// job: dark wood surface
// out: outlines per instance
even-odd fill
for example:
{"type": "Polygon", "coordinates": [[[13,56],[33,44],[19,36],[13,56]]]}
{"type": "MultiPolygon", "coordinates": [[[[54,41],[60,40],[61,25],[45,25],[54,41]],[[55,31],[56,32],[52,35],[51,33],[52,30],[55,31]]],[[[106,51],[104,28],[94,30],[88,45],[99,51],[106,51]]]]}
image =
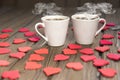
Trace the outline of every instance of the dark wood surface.
{"type": "MultiPolygon", "coordinates": [[[[33,15],[31,11],[32,10],[25,9],[19,10],[4,8],[0,8],[0,30],[10,27],[11,28],[15,31],[11,33],[10,32],[10,37],[6,39],[0,39],[0,42],[7,41],[11,43],[11,46],[8,48],[10,48],[12,52],[17,52],[17,48],[21,46],[31,46],[32,48],[33,49],[26,53],[26,56],[21,59],[10,58],[9,55],[9,54],[0,55],[0,60],[7,60],[12,63],[9,66],[5,67],[0,67],[0,77],[4,71],[13,70],[19,70],[21,75],[19,79],[17,80],[120,80],[120,61],[113,61],[106,58],[106,54],[110,52],[117,53],[117,50],[120,46],[120,41],[118,38],[117,31],[110,31],[112,30],[103,31],[96,37],[93,44],[89,46],[83,46],[83,48],[88,47],[93,48],[93,49],[97,46],[99,46],[99,40],[101,40],[101,36],[106,33],[109,33],[115,36],[115,38],[110,40],[113,41],[113,45],[111,47],[110,45],[110,50],[102,54],[96,51],[95,50],[95,54],[99,59],[99,57],[110,61],[110,64],[104,67],[114,68],[117,72],[117,76],[116,74],[115,77],[111,78],[107,78],[101,75],[97,70],[99,68],[94,67],[92,62],[83,62],[80,58],[81,54],[79,52],[75,55],[70,55],[70,59],[65,61],[61,61],[55,62],[53,59],[56,54],[62,53],[63,48],[67,48],[67,45],[70,43],[75,43],[74,34],[73,36],[73,31],[71,31],[71,23],[68,31],[68,35],[66,40],[64,46],[58,47],[51,47],[46,44],[42,46],[40,45],[45,41],[42,39],[38,42],[35,43],[33,42],[28,41],[24,43],[20,44],[13,44],[13,39],[16,38],[23,38],[27,40],[26,36],[25,38],[23,34],[23,33],[18,32],[19,28],[23,27],[27,27],[28,28],[32,31],[36,31],[34,29],[34,25],[38,22],[40,22],[40,17],[43,15],[33,15]],[[33,51],[41,48],[48,48],[49,52],[49,54],[48,55],[44,55],[45,59],[44,61],[38,62],[42,64],[42,68],[37,70],[25,70],[25,63],[27,62],[30,55],[31,54],[33,54],[33,51]],[[52,76],[47,77],[44,73],[43,70],[44,67],[48,67],[47,66],[59,67],[63,70],[60,73],[52,76]],[[84,67],[82,70],[78,71],[66,68],[65,64],[69,62],[81,62],[84,67]]],[[[120,9],[117,9],[117,11],[115,14],[109,15],[105,15],[104,17],[107,21],[107,23],[112,22],[113,22],[116,24],[120,24],[120,18],[119,13],[120,15],[120,9]]],[[[75,9],[65,9],[63,12],[64,15],[66,15],[70,16],[76,12],[75,9]]],[[[0,80],[4,80],[1,77],[0,78],[0,80]]]]}

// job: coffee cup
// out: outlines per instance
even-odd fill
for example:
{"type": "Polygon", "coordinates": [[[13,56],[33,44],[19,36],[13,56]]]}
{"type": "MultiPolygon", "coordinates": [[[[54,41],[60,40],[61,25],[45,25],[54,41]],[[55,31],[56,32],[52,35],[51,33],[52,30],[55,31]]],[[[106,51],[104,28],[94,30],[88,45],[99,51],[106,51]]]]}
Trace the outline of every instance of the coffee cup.
{"type": "Polygon", "coordinates": [[[98,15],[94,14],[90,14],[85,13],[81,14],[75,14],[71,16],[72,20],[73,28],[75,39],[77,43],[85,45],[89,45],[93,43],[94,40],[96,35],[98,35],[98,33],[100,33],[103,28],[104,28],[106,24],[106,20],[102,18],[101,19],[98,15]],[[103,26],[98,29],[98,25],[100,21],[103,21],[104,22],[103,26]]]}
{"type": "Polygon", "coordinates": [[[48,45],[53,46],[60,46],[64,45],[64,41],[65,43],[67,33],[69,21],[69,17],[61,15],[47,15],[49,16],[45,16],[40,19],[43,21],[36,24],[35,25],[35,29],[38,34],[46,41],[47,41],[48,45]],[[38,26],[41,25],[44,27],[44,31],[45,35],[41,34],[39,30],[38,31],[38,26]]]}

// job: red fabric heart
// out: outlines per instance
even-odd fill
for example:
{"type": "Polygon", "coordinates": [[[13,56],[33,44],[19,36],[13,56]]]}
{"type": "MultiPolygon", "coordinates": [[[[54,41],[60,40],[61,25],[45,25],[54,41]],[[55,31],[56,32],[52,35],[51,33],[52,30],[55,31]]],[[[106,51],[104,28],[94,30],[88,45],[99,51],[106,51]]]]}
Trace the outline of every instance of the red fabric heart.
{"type": "Polygon", "coordinates": [[[66,67],[72,69],[77,70],[81,70],[83,67],[83,65],[79,62],[70,62],[66,64],[66,67]]]}
{"type": "Polygon", "coordinates": [[[108,77],[110,78],[115,76],[117,73],[115,69],[111,68],[104,68],[102,69],[98,69],[98,70],[103,76],[108,77]]]}
{"type": "Polygon", "coordinates": [[[120,36],[118,36],[118,39],[120,39],[120,36]]]}
{"type": "Polygon", "coordinates": [[[13,42],[14,44],[18,44],[26,42],[27,41],[21,38],[15,38],[13,42]]]}
{"type": "Polygon", "coordinates": [[[113,26],[113,28],[116,24],[112,22],[108,23],[107,22],[106,26],[113,26]]]}
{"type": "Polygon", "coordinates": [[[4,28],[6,29],[2,29],[1,32],[5,33],[9,32],[13,32],[13,29],[9,28],[4,28]]]}
{"type": "Polygon", "coordinates": [[[93,62],[94,66],[99,67],[101,67],[109,64],[109,61],[102,59],[97,59],[93,60],[93,62]]]}
{"type": "Polygon", "coordinates": [[[9,47],[10,45],[10,43],[8,42],[0,42],[0,47],[9,47]]]}
{"type": "Polygon", "coordinates": [[[48,67],[47,67],[43,69],[43,72],[48,76],[50,76],[58,73],[61,72],[61,68],[48,67]]]}
{"type": "Polygon", "coordinates": [[[112,45],[114,43],[112,41],[106,40],[100,40],[100,44],[103,45],[112,45]]]}
{"type": "Polygon", "coordinates": [[[6,33],[2,33],[4,34],[0,34],[0,39],[4,39],[9,37],[10,35],[6,33]]]}
{"type": "Polygon", "coordinates": [[[29,31],[27,32],[26,33],[25,31],[24,36],[28,37],[33,36],[37,33],[29,31]]]}
{"type": "Polygon", "coordinates": [[[20,47],[19,46],[18,51],[23,52],[27,52],[32,49],[32,48],[28,46],[23,46],[25,47],[20,47]]]}
{"type": "Polygon", "coordinates": [[[28,70],[34,70],[39,69],[43,66],[42,65],[37,63],[38,62],[26,62],[25,69],[28,70]]]}
{"type": "Polygon", "coordinates": [[[106,26],[102,29],[105,30],[107,30],[111,27],[107,26],[106,26]]]}
{"type": "Polygon", "coordinates": [[[83,46],[79,46],[81,45],[70,43],[72,44],[70,44],[67,46],[71,49],[79,49],[83,46]]]}
{"type": "Polygon", "coordinates": [[[0,54],[6,54],[11,52],[11,50],[7,48],[0,48],[0,54]]]}
{"type": "Polygon", "coordinates": [[[23,27],[19,29],[19,32],[28,32],[30,30],[27,28],[23,27]]]}
{"type": "Polygon", "coordinates": [[[111,34],[105,34],[101,37],[104,39],[111,39],[115,37],[111,34]]]}
{"type": "Polygon", "coordinates": [[[63,53],[66,54],[77,54],[77,51],[76,50],[72,50],[67,48],[65,49],[63,49],[63,53]]]}
{"type": "Polygon", "coordinates": [[[62,54],[58,54],[54,57],[54,61],[57,61],[68,60],[70,57],[66,55],[62,54]]]}
{"type": "Polygon", "coordinates": [[[22,52],[18,52],[16,53],[11,53],[10,56],[11,57],[19,59],[23,58],[25,55],[26,54],[22,52]]]}
{"type": "Polygon", "coordinates": [[[97,46],[99,47],[95,47],[95,51],[96,50],[100,52],[104,52],[109,50],[111,48],[108,46],[97,46]]]}
{"type": "Polygon", "coordinates": [[[44,60],[44,57],[37,54],[31,54],[29,58],[30,61],[40,61],[44,60]]]}
{"type": "Polygon", "coordinates": [[[120,47],[117,51],[120,53],[120,47]]]}
{"type": "Polygon", "coordinates": [[[31,37],[27,39],[30,41],[33,42],[37,42],[41,39],[38,37],[31,37]]]}
{"type": "Polygon", "coordinates": [[[42,48],[40,49],[35,50],[33,51],[37,54],[48,54],[48,49],[46,48],[42,48]]]}
{"type": "Polygon", "coordinates": [[[118,35],[120,35],[120,31],[119,30],[118,35]]]}
{"type": "Polygon", "coordinates": [[[91,61],[97,58],[96,57],[95,55],[83,55],[79,57],[81,58],[81,59],[86,62],[91,61]]]}
{"type": "Polygon", "coordinates": [[[18,70],[9,70],[11,71],[6,71],[2,73],[2,78],[5,79],[15,80],[19,78],[20,78],[20,74],[18,70]]]}
{"type": "Polygon", "coordinates": [[[85,48],[83,49],[78,51],[81,53],[87,55],[94,54],[94,50],[91,48],[85,48]]]}
{"type": "Polygon", "coordinates": [[[0,66],[7,66],[11,63],[5,60],[0,60],[0,66]]]}
{"type": "Polygon", "coordinates": [[[110,59],[115,60],[120,60],[120,54],[113,53],[109,53],[108,55],[107,53],[107,57],[110,59]]]}

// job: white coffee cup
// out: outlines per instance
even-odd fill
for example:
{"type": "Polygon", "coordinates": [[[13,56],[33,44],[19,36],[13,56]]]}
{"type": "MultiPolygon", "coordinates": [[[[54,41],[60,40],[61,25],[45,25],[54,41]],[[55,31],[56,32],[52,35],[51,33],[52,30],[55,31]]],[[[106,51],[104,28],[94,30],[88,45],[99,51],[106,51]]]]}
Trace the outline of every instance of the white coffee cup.
{"type": "Polygon", "coordinates": [[[69,17],[61,15],[47,15],[49,16],[45,16],[41,18],[42,22],[41,24],[41,22],[36,24],[35,27],[36,32],[44,39],[48,42],[48,45],[53,46],[60,46],[64,45],[64,41],[65,43],[67,33],[69,21],[69,17]],[[45,36],[38,31],[38,26],[41,25],[44,27],[45,36]]]}
{"type": "Polygon", "coordinates": [[[98,15],[94,14],[90,14],[85,13],[81,14],[76,14],[71,16],[72,20],[74,35],[77,43],[81,44],[86,45],[92,44],[96,35],[101,32],[101,30],[105,27],[106,23],[106,20],[102,18],[101,19],[98,15]],[[105,22],[104,23],[102,27],[98,30],[96,29],[98,29],[98,25],[101,20],[105,22]]]}

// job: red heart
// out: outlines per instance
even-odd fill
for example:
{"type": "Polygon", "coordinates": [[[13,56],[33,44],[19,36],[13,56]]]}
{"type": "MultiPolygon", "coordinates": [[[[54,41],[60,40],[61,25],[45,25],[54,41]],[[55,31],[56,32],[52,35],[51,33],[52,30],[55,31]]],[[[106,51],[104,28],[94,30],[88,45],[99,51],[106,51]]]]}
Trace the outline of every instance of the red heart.
{"type": "Polygon", "coordinates": [[[100,44],[103,45],[112,45],[114,43],[112,41],[106,40],[100,40],[100,44]]]}
{"type": "Polygon", "coordinates": [[[120,39],[120,36],[118,36],[118,39],[120,39]]]}
{"type": "Polygon", "coordinates": [[[35,50],[33,51],[37,54],[48,54],[48,49],[46,48],[40,48],[42,49],[35,50]]]}
{"type": "Polygon", "coordinates": [[[20,32],[28,32],[30,30],[28,28],[22,27],[24,28],[20,28],[19,31],[20,32]]]}
{"type": "Polygon", "coordinates": [[[2,78],[5,78],[6,80],[6,78],[11,80],[15,80],[19,78],[20,78],[20,74],[18,70],[9,70],[11,71],[6,71],[2,73],[2,78]]]}
{"type": "Polygon", "coordinates": [[[115,23],[111,22],[109,23],[107,23],[106,26],[115,26],[115,23]]]}
{"type": "Polygon", "coordinates": [[[117,51],[120,53],[120,47],[117,51]]]}
{"type": "Polygon", "coordinates": [[[102,29],[105,30],[107,30],[111,27],[107,26],[106,26],[102,29]]]}
{"type": "Polygon", "coordinates": [[[66,67],[69,68],[76,70],[80,70],[84,67],[83,66],[80,62],[70,62],[66,64],[66,67]]]}
{"type": "Polygon", "coordinates": [[[120,31],[119,30],[118,35],[120,35],[120,31]]]}
{"type": "Polygon", "coordinates": [[[15,38],[13,42],[14,44],[18,44],[26,42],[27,41],[21,38],[15,38]]]}
{"type": "Polygon", "coordinates": [[[104,39],[111,39],[115,37],[111,34],[105,34],[101,37],[104,39]]]}
{"type": "Polygon", "coordinates": [[[33,36],[37,33],[33,32],[29,31],[30,32],[26,32],[25,31],[24,36],[28,37],[33,36]]]}
{"type": "Polygon", "coordinates": [[[47,67],[43,69],[43,72],[48,76],[50,76],[58,73],[61,72],[61,68],[48,67],[47,67]]]}
{"type": "Polygon", "coordinates": [[[21,52],[16,52],[18,53],[14,53],[10,54],[10,57],[21,59],[22,58],[25,56],[25,53],[21,52]]]}
{"type": "Polygon", "coordinates": [[[99,47],[95,47],[95,50],[102,52],[108,51],[110,48],[109,46],[97,46],[99,47]]]}
{"type": "Polygon", "coordinates": [[[67,48],[65,49],[63,49],[63,53],[66,54],[77,54],[77,51],[76,50],[72,50],[67,48]]]}
{"type": "Polygon", "coordinates": [[[91,61],[97,58],[96,57],[95,55],[83,55],[79,57],[81,58],[81,59],[86,62],[91,61]]]}
{"type": "Polygon", "coordinates": [[[10,43],[8,42],[0,42],[0,47],[9,47],[10,45],[10,43]]]}
{"type": "Polygon", "coordinates": [[[11,50],[7,48],[0,48],[0,54],[6,54],[11,52],[11,50]]]}
{"type": "Polygon", "coordinates": [[[34,70],[39,69],[43,66],[42,65],[37,63],[38,62],[26,62],[25,69],[28,70],[34,70]]]}
{"type": "Polygon", "coordinates": [[[31,37],[27,39],[30,41],[33,42],[37,42],[41,39],[38,37],[31,37]]]}
{"type": "Polygon", "coordinates": [[[79,52],[84,54],[87,55],[94,54],[94,53],[93,49],[89,48],[83,48],[85,49],[79,50],[79,52]]]}
{"type": "Polygon", "coordinates": [[[6,33],[2,33],[4,34],[0,34],[0,39],[4,39],[9,37],[10,35],[6,33]]]}
{"type": "Polygon", "coordinates": [[[0,60],[0,66],[7,66],[11,63],[5,60],[0,60]]]}
{"type": "Polygon", "coordinates": [[[109,64],[109,61],[102,59],[97,59],[93,60],[93,62],[94,66],[99,67],[101,67],[109,64]]]}
{"type": "Polygon", "coordinates": [[[4,30],[3,28],[1,32],[5,33],[9,32],[13,32],[14,31],[10,28],[5,28],[4,30]]]}
{"type": "Polygon", "coordinates": [[[72,44],[70,44],[67,46],[71,49],[80,49],[82,47],[80,45],[71,43],[72,44]]]}
{"type": "Polygon", "coordinates": [[[116,70],[115,70],[111,68],[106,68],[102,69],[98,69],[98,70],[102,75],[106,77],[110,77],[110,78],[115,76],[117,74],[116,70]]]}
{"type": "Polygon", "coordinates": [[[115,60],[120,60],[120,54],[110,53],[108,55],[107,53],[107,57],[110,59],[115,60]]]}
{"type": "Polygon", "coordinates": [[[23,52],[27,52],[32,49],[31,47],[27,46],[23,47],[19,47],[18,50],[18,51],[23,52]]]}
{"type": "Polygon", "coordinates": [[[59,61],[64,60],[70,59],[69,58],[69,56],[62,54],[58,54],[54,57],[54,61],[56,61],[61,60],[59,61]]]}
{"type": "Polygon", "coordinates": [[[37,54],[31,54],[29,58],[30,61],[40,61],[44,60],[44,57],[37,54]]]}

